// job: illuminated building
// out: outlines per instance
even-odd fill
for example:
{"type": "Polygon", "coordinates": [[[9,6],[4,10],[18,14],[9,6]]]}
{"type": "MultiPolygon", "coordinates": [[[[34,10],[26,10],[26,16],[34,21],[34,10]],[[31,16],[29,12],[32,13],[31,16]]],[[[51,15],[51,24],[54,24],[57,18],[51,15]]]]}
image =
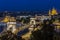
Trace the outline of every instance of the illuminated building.
{"type": "Polygon", "coordinates": [[[9,22],[10,16],[5,16],[5,18],[0,22],[7,22],[5,23],[9,22]]]}
{"type": "Polygon", "coordinates": [[[55,31],[58,32],[60,32],[60,24],[59,20],[56,20],[52,23],[57,26],[55,26],[55,31]]]}
{"type": "Polygon", "coordinates": [[[7,24],[7,26],[6,30],[11,31],[12,31],[12,33],[16,34],[17,30],[16,26],[17,22],[16,24],[16,18],[15,17],[7,16],[1,21],[7,24]]]}
{"type": "Polygon", "coordinates": [[[53,10],[49,10],[49,14],[50,16],[53,15],[57,15],[58,14],[55,8],[51,9],[53,10]]]}
{"type": "Polygon", "coordinates": [[[35,25],[36,23],[35,19],[36,21],[36,18],[30,18],[30,24],[31,24],[35,25]]]}
{"type": "Polygon", "coordinates": [[[16,29],[16,19],[14,17],[10,17],[9,22],[7,22],[7,30],[9,30],[13,32],[11,33],[15,33],[16,29]]]}

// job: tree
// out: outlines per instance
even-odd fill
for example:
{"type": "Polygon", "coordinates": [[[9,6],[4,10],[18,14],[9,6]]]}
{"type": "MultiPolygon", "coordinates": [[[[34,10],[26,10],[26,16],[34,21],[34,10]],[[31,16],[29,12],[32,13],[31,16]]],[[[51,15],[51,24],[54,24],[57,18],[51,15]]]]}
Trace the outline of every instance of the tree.
{"type": "Polygon", "coordinates": [[[29,23],[30,21],[30,17],[27,17],[26,19],[26,23],[29,23]]]}
{"type": "Polygon", "coordinates": [[[14,34],[10,31],[6,31],[8,32],[3,32],[0,38],[0,40],[23,40],[21,36],[18,36],[14,34]]]}
{"type": "Polygon", "coordinates": [[[39,30],[32,32],[32,40],[53,40],[54,27],[52,24],[52,21],[50,20],[44,20],[43,24],[44,22],[43,27],[41,30],[39,30]]]}

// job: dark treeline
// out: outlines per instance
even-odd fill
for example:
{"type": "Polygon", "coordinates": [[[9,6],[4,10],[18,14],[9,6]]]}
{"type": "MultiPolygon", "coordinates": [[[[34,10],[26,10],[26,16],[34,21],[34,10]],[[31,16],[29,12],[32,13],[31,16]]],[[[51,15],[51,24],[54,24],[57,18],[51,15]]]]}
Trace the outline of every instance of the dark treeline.
{"type": "Polygon", "coordinates": [[[42,28],[43,29],[32,32],[32,35],[31,38],[32,36],[31,40],[53,40],[54,32],[54,25],[51,23],[53,23],[52,20],[45,20],[44,19],[42,28]]]}
{"type": "Polygon", "coordinates": [[[23,37],[19,36],[18,36],[14,34],[10,31],[5,31],[7,32],[3,32],[0,37],[0,40],[21,40],[25,40],[21,38],[23,37]]]}

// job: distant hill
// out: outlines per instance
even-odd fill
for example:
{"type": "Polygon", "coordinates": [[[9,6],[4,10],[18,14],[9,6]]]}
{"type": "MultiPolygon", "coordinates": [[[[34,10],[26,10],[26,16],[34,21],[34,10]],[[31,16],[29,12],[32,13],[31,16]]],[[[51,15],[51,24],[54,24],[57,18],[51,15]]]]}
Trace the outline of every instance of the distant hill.
{"type": "Polygon", "coordinates": [[[31,11],[32,12],[26,11],[22,12],[0,12],[0,16],[4,16],[8,15],[13,16],[25,15],[30,15],[34,16],[35,14],[40,15],[40,14],[45,15],[43,14],[48,14],[48,12],[46,11],[40,11],[42,12],[38,11],[33,12],[31,11]]]}

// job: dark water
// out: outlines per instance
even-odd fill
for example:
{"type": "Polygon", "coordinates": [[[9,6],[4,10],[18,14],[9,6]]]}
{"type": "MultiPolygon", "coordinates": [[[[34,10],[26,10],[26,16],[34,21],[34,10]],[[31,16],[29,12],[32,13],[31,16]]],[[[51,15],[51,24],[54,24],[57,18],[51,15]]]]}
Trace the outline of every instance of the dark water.
{"type": "MultiPolygon", "coordinates": [[[[27,27],[26,29],[22,30],[16,34],[19,35],[19,36],[24,34],[28,32],[29,31],[27,27]]],[[[0,33],[4,30],[5,26],[0,26],[0,33]]]]}
{"type": "MultiPolygon", "coordinates": [[[[0,33],[6,28],[7,24],[2,22],[0,22],[0,33]]],[[[21,30],[21,31],[17,33],[17,35],[21,35],[26,33],[27,31],[28,33],[28,28],[27,28],[23,30],[21,30]]],[[[20,26],[20,25],[19,24],[19,26],[20,26]]]]}
{"type": "Polygon", "coordinates": [[[29,31],[28,28],[25,29],[17,33],[17,35],[21,35],[20,36],[28,32],[29,31]]]}
{"type": "Polygon", "coordinates": [[[7,25],[5,24],[7,23],[0,22],[0,34],[2,32],[7,25]]]}
{"type": "Polygon", "coordinates": [[[0,26],[0,34],[3,30],[3,26],[0,26]]]}

